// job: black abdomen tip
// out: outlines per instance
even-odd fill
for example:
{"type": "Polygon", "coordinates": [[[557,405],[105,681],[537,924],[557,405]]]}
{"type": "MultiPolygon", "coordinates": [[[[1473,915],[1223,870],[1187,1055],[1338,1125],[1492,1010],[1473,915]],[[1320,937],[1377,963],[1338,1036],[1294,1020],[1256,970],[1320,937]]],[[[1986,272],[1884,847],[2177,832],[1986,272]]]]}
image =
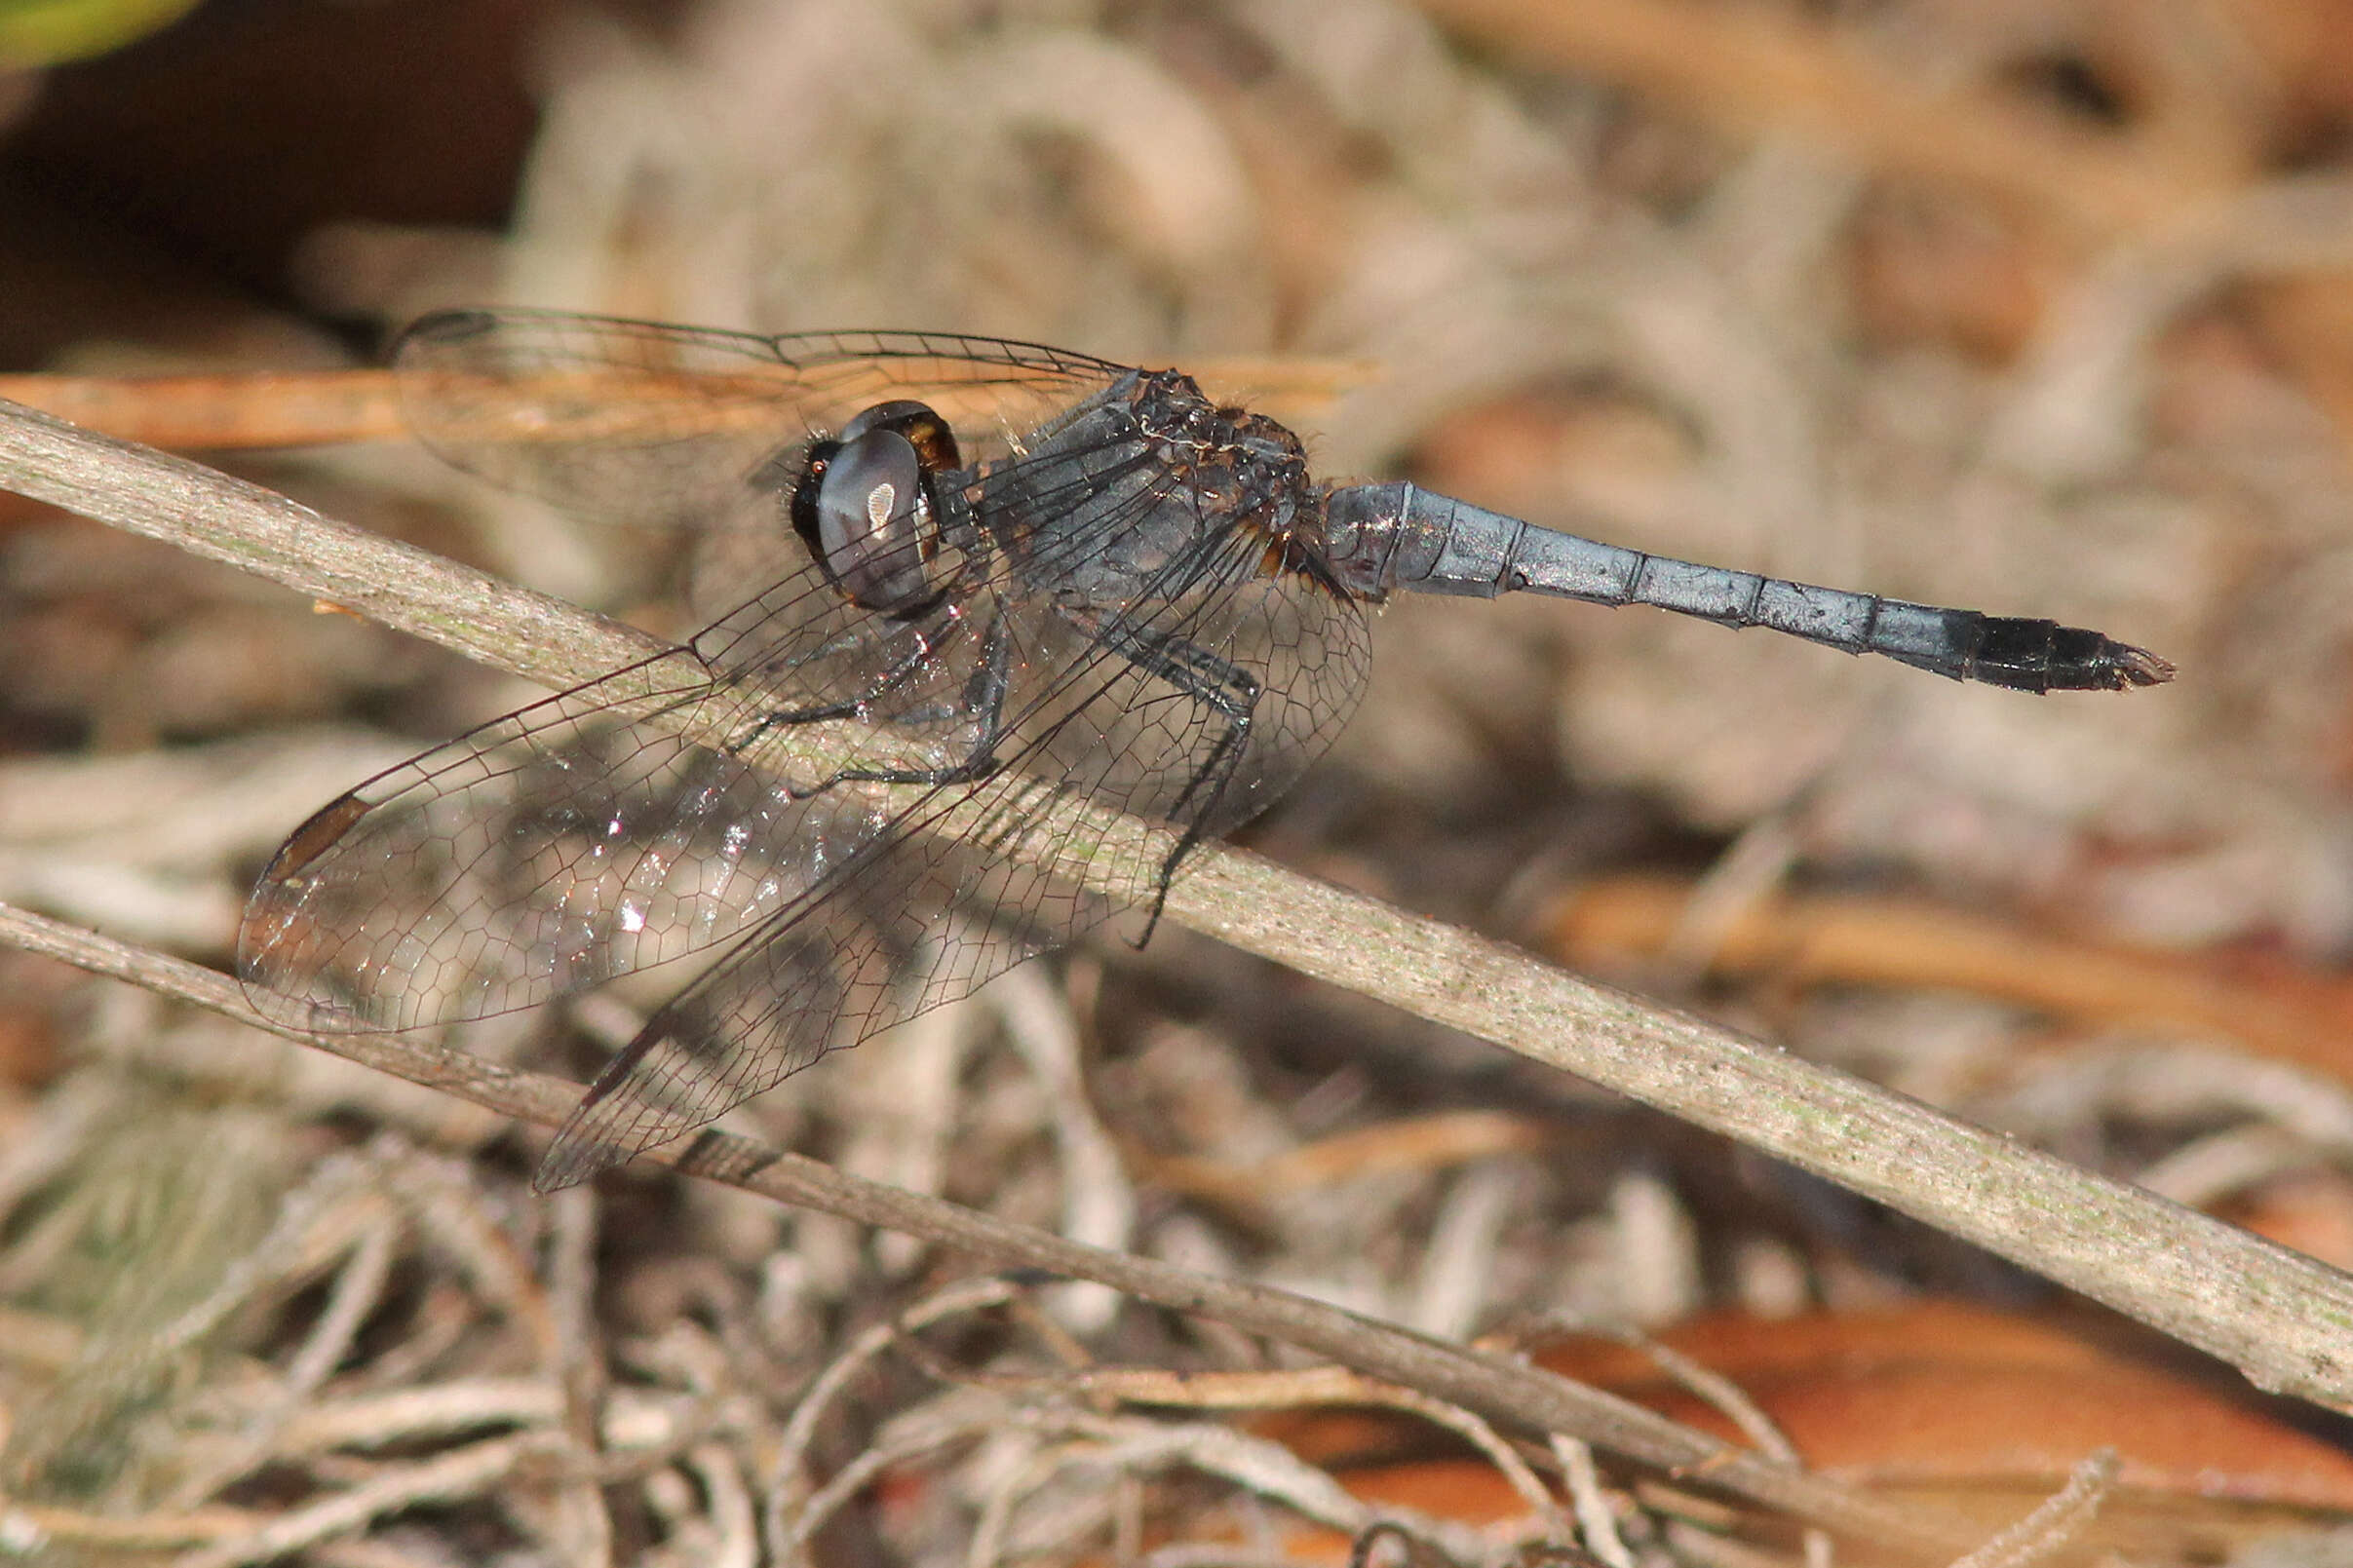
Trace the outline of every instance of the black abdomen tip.
{"type": "Polygon", "coordinates": [[[2059,690],[2123,690],[2167,682],[2177,673],[2172,663],[2141,648],[2117,641],[2098,631],[2033,619],[1987,618],[1982,624],[1978,646],[1967,665],[1964,677],[2032,693],[2059,690]]]}
{"type": "Polygon", "coordinates": [[[2062,626],[2054,629],[2050,644],[2048,690],[2122,690],[2161,683],[2172,679],[2176,671],[2173,664],[2141,648],[2114,640],[2095,631],[2062,626]]]}

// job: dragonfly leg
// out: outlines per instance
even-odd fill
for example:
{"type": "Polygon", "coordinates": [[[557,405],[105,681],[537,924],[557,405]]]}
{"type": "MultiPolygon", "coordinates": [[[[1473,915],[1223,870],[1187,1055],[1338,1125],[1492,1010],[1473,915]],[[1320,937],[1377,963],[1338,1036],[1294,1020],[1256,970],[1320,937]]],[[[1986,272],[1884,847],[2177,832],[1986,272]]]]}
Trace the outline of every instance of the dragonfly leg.
{"type": "MultiPolygon", "coordinates": [[[[983,657],[968,685],[961,710],[982,713],[981,732],[970,752],[962,761],[938,769],[845,769],[800,794],[814,796],[844,781],[897,784],[943,784],[977,781],[991,776],[999,766],[994,752],[1003,736],[1002,710],[1010,676],[1010,641],[1000,621],[993,619],[984,643],[983,657]]],[[[793,726],[860,718],[872,703],[919,673],[937,652],[938,644],[922,637],[912,650],[852,697],[807,708],[768,710],[728,740],[725,750],[738,756],[771,733],[793,726]]]]}
{"type": "Polygon", "coordinates": [[[1188,806],[1206,790],[1208,798],[1199,811],[1191,813],[1177,843],[1160,866],[1146,927],[1137,945],[1148,940],[1160,918],[1177,865],[1203,838],[1248,746],[1253,716],[1263,685],[1255,674],[1198,643],[1151,627],[1125,626],[1115,616],[1093,627],[1093,634],[1136,668],[1151,675],[1224,720],[1221,733],[1166,814],[1172,822],[1185,818],[1188,806]]]}
{"type": "Polygon", "coordinates": [[[961,708],[979,714],[979,732],[968,754],[960,761],[936,769],[845,769],[827,782],[829,785],[842,782],[868,782],[888,784],[940,784],[980,782],[995,775],[1002,766],[996,750],[1005,734],[1004,706],[1012,675],[1012,639],[1002,616],[992,618],[983,643],[983,656],[967,684],[961,708]]]}
{"type": "Polygon", "coordinates": [[[736,755],[776,730],[813,723],[853,718],[920,670],[938,650],[931,638],[917,636],[911,650],[880,673],[855,696],[806,708],[774,709],[760,715],[749,728],[729,740],[727,750],[736,755]]]}

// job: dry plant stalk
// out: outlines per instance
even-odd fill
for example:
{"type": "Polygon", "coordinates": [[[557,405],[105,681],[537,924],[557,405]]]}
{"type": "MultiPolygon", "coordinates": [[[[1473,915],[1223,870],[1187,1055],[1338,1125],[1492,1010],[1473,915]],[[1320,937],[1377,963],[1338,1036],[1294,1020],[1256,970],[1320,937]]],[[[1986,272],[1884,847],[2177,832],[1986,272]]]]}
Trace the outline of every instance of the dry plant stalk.
{"type": "MultiPolygon", "coordinates": [[[[1579,979],[1511,948],[1304,877],[1221,845],[1193,856],[1167,899],[1168,917],[1267,958],[1562,1069],[1751,1145],[1992,1251],[2235,1364],[2257,1386],[2353,1409],[2353,1278],[2218,1221],[1942,1115],[1911,1100],[1629,995],[1579,979]]],[[[95,436],[30,410],[0,407],[0,485],[255,573],[549,685],[575,685],[635,665],[650,700],[693,663],[684,651],[566,604],[322,517],[284,497],[170,455],[95,436]]],[[[1001,846],[1013,856],[1057,855],[1065,868],[1074,843],[1107,875],[1132,885],[1171,848],[1163,830],[1077,802],[1056,802],[1025,840],[1001,846]]],[[[1501,1389],[1424,1381],[1396,1366],[1363,1367],[1486,1412],[1501,1389]]],[[[741,1174],[745,1154],[705,1138],[675,1157],[688,1169],[741,1174]]],[[[488,1069],[449,1063],[451,1082],[490,1083],[488,1069]]],[[[381,1038],[350,1043],[354,1056],[385,1048],[381,1038]]]]}

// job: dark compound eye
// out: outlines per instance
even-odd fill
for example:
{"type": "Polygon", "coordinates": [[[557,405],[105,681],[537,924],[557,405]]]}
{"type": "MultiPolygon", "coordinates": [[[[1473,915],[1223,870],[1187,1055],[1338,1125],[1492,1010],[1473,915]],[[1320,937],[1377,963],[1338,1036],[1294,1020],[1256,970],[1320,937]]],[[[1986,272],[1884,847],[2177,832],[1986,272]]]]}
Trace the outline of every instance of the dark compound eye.
{"type": "Polygon", "coordinates": [[[911,608],[932,593],[924,563],[926,538],[931,528],[930,510],[923,491],[921,467],[912,443],[894,431],[874,431],[844,443],[820,478],[815,504],[820,550],[828,572],[855,602],[885,613],[911,608]]]}
{"type": "Polygon", "coordinates": [[[792,499],[793,523],[829,580],[859,606],[887,615],[912,615],[935,600],[945,586],[933,576],[941,540],[930,475],[958,466],[955,441],[945,423],[923,403],[902,401],[870,406],[844,426],[840,439],[813,445],[792,499]]]}

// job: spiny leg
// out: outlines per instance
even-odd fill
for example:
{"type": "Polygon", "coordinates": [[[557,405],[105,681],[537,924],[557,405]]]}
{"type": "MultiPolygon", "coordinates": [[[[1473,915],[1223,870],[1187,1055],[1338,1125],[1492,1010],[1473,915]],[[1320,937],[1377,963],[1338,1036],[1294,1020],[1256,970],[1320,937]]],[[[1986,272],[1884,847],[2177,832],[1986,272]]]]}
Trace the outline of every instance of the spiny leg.
{"type": "Polygon", "coordinates": [[[965,688],[962,710],[979,713],[981,730],[965,759],[938,769],[845,769],[829,780],[827,786],[843,782],[867,782],[896,784],[940,784],[980,782],[995,775],[1002,763],[995,752],[1005,734],[1004,707],[1011,680],[1013,640],[1002,615],[992,617],[984,638],[983,655],[965,688]]]}
{"type": "Polygon", "coordinates": [[[917,632],[912,650],[882,671],[854,697],[799,708],[775,709],[760,715],[749,728],[728,740],[727,748],[731,754],[740,754],[776,730],[803,725],[857,717],[867,707],[904,683],[922,669],[936,653],[940,644],[917,632]]]}
{"type": "Polygon", "coordinates": [[[1204,825],[1213,816],[1248,746],[1252,719],[1263,686],[1256,675],[1211,650],[1178,635],[1148,626],[1130,626],[1115,616],[1081,624],[1103,646],[1226,721],[1221,734],[1166,813],[1170,821],[1177,822],[1206,784],[1211,794],[1205,807],[1193,815],[1159,870],[1146,927],[1136,945],[1147,942],[1161,916],[1176,867],[1204,836],[1204,825]]]}

